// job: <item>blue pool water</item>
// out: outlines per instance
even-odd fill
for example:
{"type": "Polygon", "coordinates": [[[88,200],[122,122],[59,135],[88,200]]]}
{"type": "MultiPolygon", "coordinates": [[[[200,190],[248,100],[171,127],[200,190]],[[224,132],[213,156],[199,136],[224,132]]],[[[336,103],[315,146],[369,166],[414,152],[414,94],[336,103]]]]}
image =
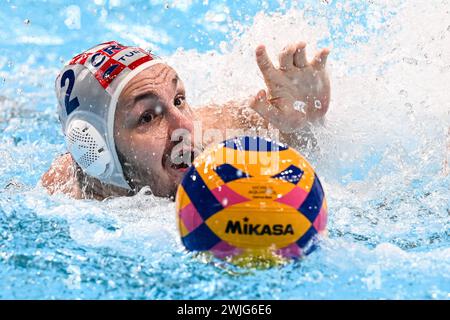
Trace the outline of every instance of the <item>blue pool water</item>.
{"type": "Polygon", "coordinates": [[[246,2],[181,0],[167,1],[157,0],[145,1],[111,0],[78,1],[76,5],[54,0],[42,2],[5,0],[0,5],[0,298],[49,299],[272,299],[347,299],[351,298],[390,299],[450,299],[450,167],[450,95],[447,87],[450,82],[450,3],[445,0],[425,2],[390,1],[389,7],[378,1],[250,1],[246,2]],[[325,128],[315,128],[319,150],[302,149],[303,153],[316,168],[326,191],[330,212],[329,237],[323,240],[319,249],[303,260],[265,270],[242,269],[219,261],[185,252],[178,238],[173,202],[144,194],[104,201],[77,201],[62,195],[49,196],[37,182],[57,155],[66,151],[57,117],[52,81],[65,60],[94,44],[112,39],[153,49],[168,60],[184,79],[191,105],[245,98],[264,85],[255,64],[253,51],[257,44],[264,43],[273,58],[285,44],[306,39],[310,55],[316,47],[328,46],[333,50],[329,60],[333,94],[325,128]]]}

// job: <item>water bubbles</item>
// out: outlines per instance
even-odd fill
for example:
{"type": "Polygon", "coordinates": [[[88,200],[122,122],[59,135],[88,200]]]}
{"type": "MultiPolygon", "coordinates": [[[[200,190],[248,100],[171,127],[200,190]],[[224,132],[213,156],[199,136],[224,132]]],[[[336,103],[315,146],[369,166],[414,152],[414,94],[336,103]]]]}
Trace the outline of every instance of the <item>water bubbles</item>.
{"type": "Polygon", "coordinates": [[[318,270],[312,270],[311,272],[307,273],[305,277],[307,280],[308,281],[313,283],[317,283],[321,282],[323,278],[323,273],[318,270]]]}
{"type": "Polygon", "coordinates": [[[66,20],[65,18],[64,23],[67,27],[69,29],[73,30],[77,30],[81,28],[81,10],[79,6],[75,5],[69,5],[65,10],[66,20]]]}
{"type": "Polygon", "coordinates": [[[107,281],[109,287],[114,289],[115,287],[116,289],[116,283],[112,280],[109,279],[108,282],[107,281]]]}
{"type": "Polygon", "coordinates": [[[219,47],[222,53],[224,53],[228,51],[228,46],[227,42],[223,41],[222,40],[219,44],[219,47]]]}
{"type": "MultiPolygon", "coordinates": [[[[348,297],[353,298],[359,294],[366,298],[391,298],[397,295],[408,298],[423,298],[427,292],[431,298],[448,298],[442,276],[432,271],[446,268],[445,225],[448,214],[448,177],[441,174],[443,157],[449,140],[447,114],[442,101],[446,102],[450,66],[444,46],[433,49],[438,41],[431,43],[424,36],[427,26],[405,18],[392,24],[382,10],[370,24],[376,31],[374,36],[368,35],[371,44],[388,36],[378,25],[407,28],[408,24],[422,26],[412,30],[418,33],[417,39],[405,37],[406,31],[391,32],[394,37],[377,49],[359,42],[357,48],[343,48],[345,34],[354,33],[350,23],[357,25],[365,19],[348,19],[337,9],[339,14],[329,11],[330,19],[322,24],[320,16],[312,14],[317,26],[310,28],[299,13],[292,11],[288,17],[245,16],[244,21],[256,21],[229,50],[223,45],[226,54],[212,52],[207,54],[196,51],[182,51],[170,57],[187,77],[188,87],[194,88],[191,94],[200,105],[212,99],[219,103],[229,99],[230,93],[245,96],[260,78],[256,76],[257,67],[253,55],[253,43],[267,41],[268,50],[289,42],[289,30],[299,29],[313,39],[327,31],[327,24],[338,25],[340,34],[336,39],[341,58],[337,58],[333,84],[335,104],[331,111],[327,128],[314,128],[320,147],[318,154],[306,158],[315,164],[329,200],[331,221],[329,231],[332,236],[321,244],[322,249],[305,259],[305,263],[295,263],[263,272],[249,271],[254,280],[240,286],[241,277],[229,277],[228,273],[242,274],[248,271],[227,267],[225,276],[212,263],[203,263],[181,249],[176,225],[173,202],[142,194],[100,202],[78,201],[63,197],[49,197],[39,190],[22,192],[11,185],[0,193],[0,207],[9,215],[31,214],[32,229],[26,229],[26,222],[4,225],[2,246],[12,244],[10,249],[2,247],[1,257],[21,253],[20,242],[14,242],[13,236],[20,240],[27,230],[38,230],[40,235],[29,234],[52,244],[41,248],[44,256],[56,248],[70,248],[62,251],[43,273],[55,280],[46,287],[49,296],[61,286],[61,277],[67,278],[66,285],[76,288],[84,279],[93,279],[88,288],[82,283],[82,291],[67,290],[56,298],[97,297],[102,292],[113,298],[170,298],[183,295],[189,298],[232,298],[233,290],[227,289],[238,287],[243,298],[268,298],[275,293],[280,298],[341,298],[340,289],[352,280],[352,287],[348,287],[348,297]],[[419,250],[411,249],[399,264],[393,259],[381,259],[371,246],[380,242],[416,243],[423,240],[424,245],[419,250]],[[41,223],[51,223],[54,215],[64,217],[73,211],[66,222],[54,237],[53,230],[41,232],[41,223]],[[105,227],[110,216],[124,231],[120,237],[105,227]],[[179,289],[177,277],[188,283],[198,283],[198,290],[179,289]],[[368,292],[378,287],[378,265],[383,266],[383,290],[368,292]],[[95,215],[98,222],[87,221],[85,215],[100,208],[95,215]],[[79,252],[90,259],[82,263],[72,259],[79,252]],[[217,285],[215,292],[209,292],[206,277],[217,285]],[[316,282],[323,290],[319,293],[313,292],[316,282]],[[403,152],[396,145],[388,147],[395,142],[406,147],[403,152]],[[415,42],[421,42],[423,49],[415,50],[415,42]],[[92,235],[104,229],[99,240],[92,235]],[[71,242],[57,241],[61,234],[71,242]],[[426,59],[436,60],[434,65],[426,65],[426,59]],[[429,156],[425,153],[422,161],[422,148],[430,150],[429,156]],[[413,188],[412,177],[421,181],[413,188]],[[415,72],[415,64],[420,64],[421,73],[415,72]],[[142,291],[149,284],[153,284],[152,290],[142,291]],[[341,177],[345,177],[348,184],[340,184],[341,177]],[[16,225],[22,225],[21,229],[10,231],[16,225]],[[232,83],[226,78],[235,73],[232,83]],[[33,211],[38,202],[38,217],[33,211]],[[181,63],[190,57],[193,63],[181,63]],[[384,270],[386,261],[393,265],[384,270]],[[436,241],[433,245],[424,243],[429,240],[436,241]],[[286,29],[291,21],[298,23],[286,29]],[[398,49],[391,53],[392,43],[398,49]],[[391,220],[395,213],[399,222],[391,220]],[[276,21],[277,29],[269,28],[276,21]],[[413,122],[408,113],[417,117],[413,122]],[[111,265],[105,272],[104,263],[111,265]],[[343,152],[346,161],[339,160],[343,152]],[[434,233],[442,240],[434,240],[434,233]],[[95,270],[104,270],[102,275],[95,270]]],[[[23,118],[7,132],[2,132],[0,178],[0,187],[19,174],[26,188],[32,188],[55,155],[63,149],[62,136],[55,141],[47,141],[59,129],[54,116],[41,118],[40,110],[53,107],[50,99],[38,99],[43,95],[52,97],[52,90],[30,94],[29,84],[44,75],[53,73],[51,58],[40,64],[26,62],[24,70],[18,57],[8,53],[0,62],[5,70],[0,76],[0,92],[6,79],[11,87],[1,105],[29,99],[23,118]],[[30,120],[28,108],[39,116],[30,120]],[[15,96],[18,86],[24,90],[21,96],[15,96]],[[20,135],[22,142],[14,145],[20,135]],[[47,118],[51,121],[47,129],[47,118]]],[[[44,283],[34,290],[27,285],[14,287],[11,280],[12,295],[28,298],[36,292],[44,294],[44,283]]],[[[314,98],[305,102],[291,100],[290,112],[318,111],[314,98]]],[[[124,5],[114,15],[120,25],[131,28],[145,22],[124,19],[130,14],[124,5]]],[[[450,36],[449,21],[441,18],[431,21],[436,32],[450,36]]],[[[176,7],[175,1],[163,0],[157,8],[163,14],[176,7]]],[[[221,38],[201,37],[201,41],[211,41],[210,46],[218,46],[221,38]]],[[[27,26],[22,16],[17,24],[25,30],[35,27],[36,21],[27,26]]],[[[222,194],[218,203],[228,207],[233,202],[222,194]]],[[[137,33],[144,45],[152,41],[150,35],[137,33]]],[[[305,191],[310,192],[313,179],[305,176],[305,191]]],[[[284,197],[280,191],[273,187],[272,199],[284,197]]],[[[60,49],[54,47],[55,65],[59,63],[60,49]]],[[[436,12],[427,12],[428,16],[439,16],[441,8],[436,8],[436,12]]],[[[191,184],[196,184],[196,176],[188,173],[191,184]]],[[[326,9],[324,0],[313,8],[326,9]]],[[[294,164],[303,170],[308,166],[302,162],[294,164]]],[[[343,7],[343,3],[334,1],[333,8],[343,7]]],[[[370,11],[376,11],[376,5],[370,0],[370,11]]],[[[110,1],[94,0],[107,7],[110,1]]],[[[69,30],[62,24],[61,33],[69,30]]],[[[240,171],[238,175],[245,176],[247,171],[240,171]]],[[[104,19],[110,18],[103,10],[104,19]]],[[[42,259],[33,259],[33,265],[42,259]]],[[[60,62],[66,62],[67,54],[60,62]]]]}
{"type": "Polygon", "coordinates": [[[408,57],[404,57],[403,60],[405,62],[412,65],[418,65],[418,60],[414,58],[408,57]]]}
{"type": "Polygon", "coordinates": [[[401,91],[400,89],[399,95],[405,98],[409,97],[408,96],[408,92],[406,90],[402,89],[401,91]]]}
{"type": "Polygon", "coordinates": [[[229,201],[228,202],[228,198],[224,197],[226,198],[223,198],[221,202],[222,204],[222,206],[226,207],[227,206],[229,201]]]}
{"type": "Polygon", "coordinates": [[[413,113],[413,105],[410,103],[405,103],[405,107],[407,108],[407,114],[410,115],[413,113]]]}
{"type": "Polygon", "coordinates": [[[81,285],[81,272],[79,266],[74,265],[70,265],[66,270],[67,274],[68,272],[68,276],[64,281],[65,285],[70,289],[80,289],[81,285]]]}
{"type": "Polygon", "coordinates": [[[306,109],[305,111],[306,105],[306,103],[302,101],[295,101],[293,104],[294,111],[295,110],[299,112],[303,112],[302,113],[306,114],[306,109]]]}
{"type": "Polygon", "coordinates": [[[322,107],[322,105],[320,101],[319,100],[315,100],[314,103],[314,107],[317,109],[321,109],[322,107]]]}

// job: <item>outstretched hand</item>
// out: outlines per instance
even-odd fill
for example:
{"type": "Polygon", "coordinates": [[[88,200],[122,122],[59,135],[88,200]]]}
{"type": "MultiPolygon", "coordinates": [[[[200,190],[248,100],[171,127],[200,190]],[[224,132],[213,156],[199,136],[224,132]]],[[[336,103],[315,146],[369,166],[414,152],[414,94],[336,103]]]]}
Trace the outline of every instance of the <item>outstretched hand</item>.
{"type": "Polygon", "coordinates": [[[267,90],[262,90],[250,101],[250,107],[284,133],[290,133],[302,128],[308,122],[315,122],[322,119],[329,107],[330,95],[330,83],[326,68],[327,57],[330,51],[326,48],[319,51],[311,62],[307,61],[305,51],[306,43],[300,42],[286,47],[279,55],[279,68],[275,68],[267,54],[265,47],[261,45],[256,48],[256,59],[267,86],[267,90]]]}

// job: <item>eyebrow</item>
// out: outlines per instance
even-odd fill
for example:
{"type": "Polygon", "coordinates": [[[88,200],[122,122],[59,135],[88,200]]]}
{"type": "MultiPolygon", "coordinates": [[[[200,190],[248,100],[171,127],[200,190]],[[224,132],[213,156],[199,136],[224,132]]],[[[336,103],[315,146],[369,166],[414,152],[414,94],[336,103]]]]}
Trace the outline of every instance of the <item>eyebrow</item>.
{"type": "MultiPolygon", "coordinates": [[[[160,100],[159,96],[157,93],[150,90],[151,91],[140,94],[136,96],[132,99],[132,103],[129,105],[131,110],[132,109],[133,109],[136,104],[140,101],[145,99],[152,98],[156,100],[160,100]]],[[[178,87],[179,79],[178,75],[175,75],[171,81],[174,89],[175,89],[178,87]]]]}
{"type": "Polygon", "coordinates": [[[177,89],[179,79],[178,75],[174,75],[176,76],[172,79],[172,83],[175,89],[176,87],[177,89]]]}
{"type": "Polygon", "coordinates": [[[155,99],[156,101],[160,100],[159,96],[156,93],[152,92],[147,92],[138,95],[133,98],[133,101],[130,107],[131,107],[131,109],[135,107],[139,101],[146,99],[155,99]]]}

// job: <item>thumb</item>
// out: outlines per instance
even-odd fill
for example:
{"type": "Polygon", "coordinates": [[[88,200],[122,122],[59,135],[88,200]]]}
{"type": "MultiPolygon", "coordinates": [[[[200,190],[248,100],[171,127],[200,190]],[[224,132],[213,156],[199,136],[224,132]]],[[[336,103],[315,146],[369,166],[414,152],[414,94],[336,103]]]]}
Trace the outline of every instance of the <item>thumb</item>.
{"type": "Polygon", "coordinates": [[[270,104],[267,99],[267,95],[265,91],[266,90],[261,90],[257,93],[258,94],[250,99],[249,107],[256,111],[257,112],[261,115],[264,116],[265,112],[269,106],[270,104]]]}
{"type": "Polygon", "coordinates": [[[271,123],[273,123],[277,122],[278,116],[278,109],[272,107],[270,103],[267,98],[267,95],[265,90],[260,90],[256,96],[252,98],[249,107],[259,114],[262,118],[271,123]]]}

